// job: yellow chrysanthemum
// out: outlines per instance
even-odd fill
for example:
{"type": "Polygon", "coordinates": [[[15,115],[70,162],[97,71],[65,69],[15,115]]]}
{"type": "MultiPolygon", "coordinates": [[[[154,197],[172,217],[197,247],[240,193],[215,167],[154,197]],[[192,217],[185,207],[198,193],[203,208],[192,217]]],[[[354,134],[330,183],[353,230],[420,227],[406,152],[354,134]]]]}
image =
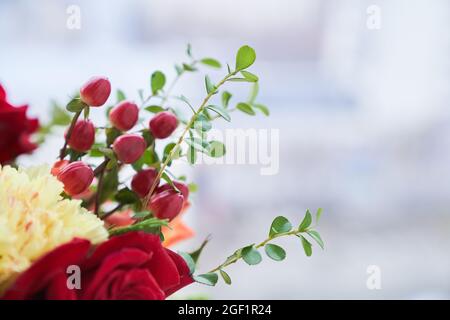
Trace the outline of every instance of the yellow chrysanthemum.
{"type": "Polygon", "coordinates": [[[38,258],[56,247],[77,237],[88,239],[94,244],[104,241],[108,236],[102,220],[82,207],[80,200],[63,199],[60,195],[63,190],[63,185],[53,176],[49,173],[50,169],[46,166],[17,170],[8,166],[0,167],[0,291],[10,279],[27,268],[38,258]]]}

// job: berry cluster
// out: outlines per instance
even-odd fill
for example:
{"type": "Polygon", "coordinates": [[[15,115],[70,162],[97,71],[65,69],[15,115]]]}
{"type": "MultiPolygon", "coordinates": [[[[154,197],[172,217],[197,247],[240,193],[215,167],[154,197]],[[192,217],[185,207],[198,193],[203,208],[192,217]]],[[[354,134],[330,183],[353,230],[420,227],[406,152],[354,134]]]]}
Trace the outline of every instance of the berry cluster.
{"type": "MultiPolygon", "coordinates": [[[[137,105],[130,101],[122,100],[109,110],[109,118],[114,134],[108,146],[113,153],[106,156],[106,161],[99,171],[95,172],[92,168],[82,161],[72,161],[64,160],[65,155],[61,155],[61,160],[57,161],[52,168],[52,173],[63,183],[66,194],[70,196],[78,196],[86,192],[90,187],[96,175],[103,174],[106,164],[116,159],[120,165],[133,164],[141,158],[148,146],[143,134],[127,133],[138,123],[139,109],[137,105]]],[[[156,218],[173,220],[181,211],[188,198],[189,192],[187,185],[181,182],[172,182],[159,186],[158,172],[156,168],[147,168],[139,171],[132,177],[131,188],[134,193],[142,199],[151,196],[146,209],[152,212],[156,218]],[[150,194],[152,187],[154,191],[150,194]]],[[[90,151],[94,146],[96,134],[96,129],[93,123],[88,119],[78,119],[81,109],[76,114],[72,125],[65,133],[66,142],[71,151],[79,155],[90,151]]],[[[99,107],[105,104],[111,94],[111,85],[108,79],[103,77],[93,77],[80,88],[80,97],[78,103],[82,105],[84,110],[90,107],[99,107]]],[[[151,135],[152,139],[164,139],[169,137],[176,129],[178,125],[178,118],[171,111],[165,111],[157,114],[150,120],[148,131],[144,131],[147,135],[151,135]]]]}

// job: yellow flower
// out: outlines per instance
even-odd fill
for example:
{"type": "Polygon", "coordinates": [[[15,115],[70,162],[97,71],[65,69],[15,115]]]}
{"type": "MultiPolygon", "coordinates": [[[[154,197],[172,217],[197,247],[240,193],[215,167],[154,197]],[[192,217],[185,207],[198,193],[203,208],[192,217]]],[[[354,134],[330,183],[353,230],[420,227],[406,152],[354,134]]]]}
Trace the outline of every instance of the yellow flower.
{"type": "Polygon", "coordinates": [[[63,186],[55,177],[51,175],[49,167],[45,166],[17,170],[8,166],[0,167],[0,290],[19,273],[25,270],[37,259],[59,245],[69,241],[76,237],[88,239],[95,244],[103,241],[109,237],[102,221],[93,214],[81,207],[81,201],[65,199],[61,197],[63,186]]]}

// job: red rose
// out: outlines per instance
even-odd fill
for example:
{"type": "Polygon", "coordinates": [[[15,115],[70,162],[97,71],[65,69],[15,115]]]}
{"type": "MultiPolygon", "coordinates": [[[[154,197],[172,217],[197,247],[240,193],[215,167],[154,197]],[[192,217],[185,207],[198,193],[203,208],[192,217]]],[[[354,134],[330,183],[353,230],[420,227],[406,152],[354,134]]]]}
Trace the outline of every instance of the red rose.
{"type": "Polygon", "coordinates": [[[187,265],[181,256],[163,247],[158,236],[141,232],[131,232],[120,236],[114,237],[96,247],[91,255],[87,254],[91,244],[86,240],[76,239],[55,249],[40,259],[26,271],[20,275],[13,285],[6,292],[3,299],[106,299],[132,299],[155,300],[164,299],[172,293],[193,282],[187,265]],[[78,265],[81,269],[81,290],[69,289],[66,283],[69,275],[66,271],[69,265],[78,265]]]}
{"type": "Polygon", "coordinates": [[[28,106],[26,105],[15,107],[6,101],[6,92],[0,84],[0,164],[6,164],[11,162],[16,159],[19,155],[33,151],[38,146],[30,141],[30,135],[38,130],[39,126],[39,123],[37,119],[27,118],[26,114],[28,106]]]}

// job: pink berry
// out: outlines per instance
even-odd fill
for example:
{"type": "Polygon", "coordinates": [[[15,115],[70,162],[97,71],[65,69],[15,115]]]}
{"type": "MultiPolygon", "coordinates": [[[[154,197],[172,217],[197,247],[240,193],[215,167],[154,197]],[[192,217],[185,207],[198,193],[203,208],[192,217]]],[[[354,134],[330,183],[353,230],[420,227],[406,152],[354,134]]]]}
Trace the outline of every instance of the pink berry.
{"type": "Polygon", "coordinates": [[[141,157],[144,152],[146,148],[146,143],[143,137],[135,134],[127,134],[120,136],[114,141],[113,145],[113,149],[118,159],[122,162],[126,164],[130,164],[135,162],[141,157]]]}
{"type": "MultiPolygon", "coordinates": [[[[94,143],[95,139],[95,128],[92,122],[88,120],[78,120],[72,130],[70,137],[68,141],[68,145],[73,149],[80,152],[84,152],[90,150],[90,149],[94,143]]],[[[67,136],[67,131],[66,134],[67,136]]]]}
{"type": "MultiPolygon", "coordinates": [[[[131,185],[132,190],[141,197],[143,198],[149,193],[152,186],[158,174],[158,171],[154,168],[149,168],[140,171],[132,178],[131,185]]],[[[159,185],[159,180],[158,183],[159,185]]]]}
{"type": "Polygon", "coordinates": [[[87,165],[81,161],[78,161],[65,165],[59,172],[56,178],[64,184],[64,189],[66,193],[72,196],[80,194],[87,190],[91,184],[93,180],[94,176],[93,170],[87,165]]]}
{"type": "MultiPolygon", "coordinates": [[[[174,185],[176,186],[183,196],[185,203],[188,199],[189,195],[189,190],[188,186],[183,183],[177,181],[173,181],[174,185]]],[[[159,193],[168,190],[174,190],[172,186],[169,184],[167,183],[157,188],[156,193],[159,193]]]]}
{"type": "Polygon", "coordinates": [[[167,219],[171,220],[175,218],[181,211],[183,207],[184,199],[183,195],[173,190],[166,190],[152,196],[148,207],[158,219],[167,219]]]}
{"type": "Polygon", "coordinates": [[[155,138],[162,139],[169,137],[176,129],[178,125],[178,118],[172,113],[167,111],[165,112],[160,112],[150,120],[149,124],[150,130],[152,134],[155,138]]]}
{"type": "Polygon", "coordinates": [[[80,92],[80,96],[81,100],[87,104],[87,105],[96,107],[101,106],[106,102],[111,92],[111,85],[108,79],[104,77],[93,77],[81,87],[80,92]]]}
{"type": "Polygon", "coordinates": [[[113,108],[110,113],[109,116],[111,123],[118,129],[122,131],[128,131],[137,123],[138,119],[139,109],[137,105],[131,102],[127,101],[122,101],[113,108]]]}

